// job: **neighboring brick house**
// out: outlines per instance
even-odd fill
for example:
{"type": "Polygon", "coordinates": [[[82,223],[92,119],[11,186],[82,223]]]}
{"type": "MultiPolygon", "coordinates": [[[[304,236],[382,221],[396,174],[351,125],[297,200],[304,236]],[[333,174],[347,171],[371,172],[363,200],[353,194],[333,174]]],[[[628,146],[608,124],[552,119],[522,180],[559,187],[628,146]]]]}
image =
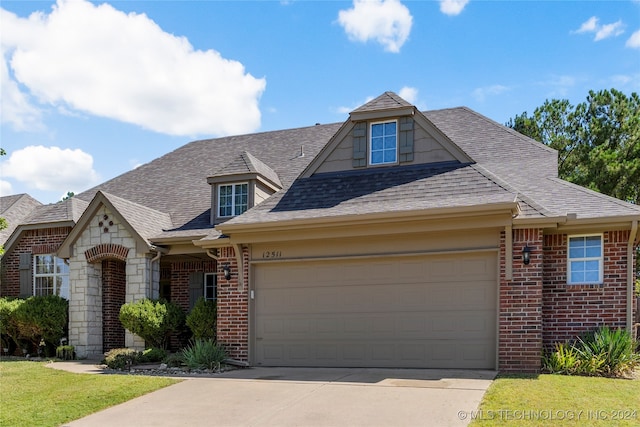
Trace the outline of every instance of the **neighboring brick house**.
{"type": "Polygon", "coordinates": [[[32,223],[16,228],[2,263],[6,271],[1,290],[3,296],[34,286],[35,278],[16,273],[16,260],[35,258],[38,252],[56,253],[49,261],[68,266],[70,310],[69,339],[80,356],[96,356],[108,349],[121,346],[141,347],[144,343],[120,327],[116,314],[121,303],[147,297],[166,297],[188,310],[199,296],[218,300],[218,339],[233,358],[264,366],[327,366],[476,368],[522,371],[539,371],[543,349],[602,325],[631,330],[634,310],[634,249],[638,243],[639,207],[563,181],[557,177],[557,152],[464,107],[423,112],[389,91],[352,112],[344,123],[196,141],[74,197],[82,213],[62,231],[60,222],[42,220],[38,245],[29,239],[32,223]]]}

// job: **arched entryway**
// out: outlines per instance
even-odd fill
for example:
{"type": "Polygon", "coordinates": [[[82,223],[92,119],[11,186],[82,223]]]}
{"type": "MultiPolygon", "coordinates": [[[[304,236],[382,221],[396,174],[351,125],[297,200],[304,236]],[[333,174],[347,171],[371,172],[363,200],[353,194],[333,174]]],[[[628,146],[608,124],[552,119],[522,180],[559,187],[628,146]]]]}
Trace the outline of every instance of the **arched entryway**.
{"type": "Polygon", "coordinates": [[[103,334],[103,351],[106,352],[112,349],[125,347],[125,331],[119,319],[120,307],[126,302],[126,262],[114,259],[106,259],[102,261],[102,314],[103,320],[102,324],[103,334]]]}

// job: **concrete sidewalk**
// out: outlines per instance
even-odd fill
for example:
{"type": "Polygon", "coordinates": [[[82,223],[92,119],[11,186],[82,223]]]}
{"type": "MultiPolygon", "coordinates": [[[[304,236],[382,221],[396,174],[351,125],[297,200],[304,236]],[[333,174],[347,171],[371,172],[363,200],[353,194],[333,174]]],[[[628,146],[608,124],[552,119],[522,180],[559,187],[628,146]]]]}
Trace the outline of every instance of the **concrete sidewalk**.
{"type": "MultiPolygon", "coordinates": [[[[119,426],[189,426],[198,425],[243,426],[466,426],[471,412],[477,410],[480,401],[495,375],[493,371],[397,369],[268,368],[260,367],[232,371],[203,378],[188,378],[182,382],[66,424],[70,427],[119,426]]],[[[49,367],[80,373],[101,373],[96,361],[53,362],[49,367]]]]}

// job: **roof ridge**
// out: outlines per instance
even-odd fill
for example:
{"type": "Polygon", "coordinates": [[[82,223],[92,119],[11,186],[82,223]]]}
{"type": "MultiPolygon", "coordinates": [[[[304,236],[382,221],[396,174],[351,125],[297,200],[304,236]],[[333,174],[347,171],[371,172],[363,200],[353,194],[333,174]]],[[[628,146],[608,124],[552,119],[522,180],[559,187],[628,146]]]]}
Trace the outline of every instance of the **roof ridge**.
{"type": "Polygon", "coordinates": [[[521,199],[544,216],[553,216],[553,212],[520,190],[482,166],[476,163],[471,166],[488,179],[489,179],[506,190],[510,191],[515,193],[516,199],[521,199]]]}

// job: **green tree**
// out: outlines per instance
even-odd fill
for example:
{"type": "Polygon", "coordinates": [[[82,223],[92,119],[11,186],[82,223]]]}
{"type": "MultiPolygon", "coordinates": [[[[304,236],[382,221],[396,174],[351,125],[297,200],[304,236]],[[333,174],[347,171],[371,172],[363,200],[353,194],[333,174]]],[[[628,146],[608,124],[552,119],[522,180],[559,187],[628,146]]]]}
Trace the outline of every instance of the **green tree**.
{"type": "Polygon", "coordinates": [[[65,196],[60,200],[63,201],[64,201],[69,199],[75,196],[75,193],[71,191],[68,191],[65,196]]]}
{"type": "Polygon", "coordinates": [[[548,100],[530,116],[525,112],[510,120],[506,125],[559,151],[559,176],[564,179],[608,195],[636,204],[640,204],[640,96],[635,92],[628,96],[614,88],[610,90],[590,91],[585,101],[574,107],[568,100],[548,100]]]}

